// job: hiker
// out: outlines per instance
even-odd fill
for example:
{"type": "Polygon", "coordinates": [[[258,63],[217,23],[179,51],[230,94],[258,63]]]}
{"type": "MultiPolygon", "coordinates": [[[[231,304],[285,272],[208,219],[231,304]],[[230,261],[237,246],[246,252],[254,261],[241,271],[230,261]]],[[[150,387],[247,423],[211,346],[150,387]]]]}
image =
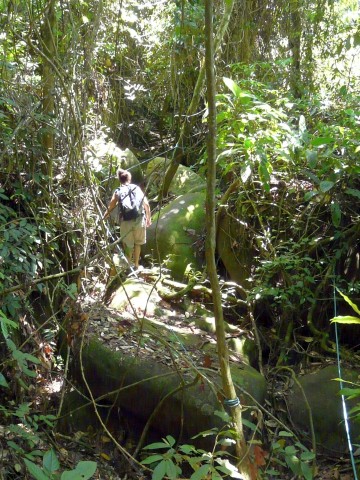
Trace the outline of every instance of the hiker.
{"type": "Polygon", "coordinates": [[[144,193],[139,186],[131,183],[132,176],[128,170],[119,169],[117,173],[120,183],[120,187],[115,190],[103,218],[104,220],[108,218],[113,209],[118,205],[119,209],[120,233],[122,240],[125,255],[130,265],[133,259],[135,269],[139,269],[139,264],[141,249],[141,245],[146,244],[146,228],[151,225],[151,215],[149,203],[144,193]]]}

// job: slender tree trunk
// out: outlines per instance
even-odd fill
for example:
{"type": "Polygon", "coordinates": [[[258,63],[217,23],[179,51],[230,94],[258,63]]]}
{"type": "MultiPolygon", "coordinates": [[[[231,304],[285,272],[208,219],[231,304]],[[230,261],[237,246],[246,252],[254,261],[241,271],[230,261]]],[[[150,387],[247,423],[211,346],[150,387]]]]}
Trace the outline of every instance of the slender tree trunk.
{"type": "Polygon", "coordinates": [[[300,9],[300,4],[299,0],[291,0],[289,5],[290,11],[289,45],[292,52],[292,60],[290,76],[290,84],[291,90],[295,98],[301,98],[302,94],[301,79],[301,41],[302,27],[300,9]]]}
{"type": "MultiPolygon", "coordinates": [[[[54,110],[55,104],[54,100],[55,76],[51,65],[47,61],[43,61],[42,86],[43,84],[42,95],[42,103],[44,116],[48,118],[51,125],[52,123],[51,119],[54,115],[54,110]]],[[[44,52],[47,58],[53,59],[55,54],[54,32],[55,28],[55,0],[50,0],[45,13],[42,31],[42,40],[44,52]]],[[[43,173],[49,176],[51,183],[52,179],[52,161],[54,149],[54,132],[52,126],[51,129],[46,128],[42,137],[42,144],[46,151],[47,157],[43,173]]]]}
{"type": "Polygon", "coordinates": [[[229,356],[225,335],[225,326],[222,307],[220,289],[217,274],[215,259],[216,231],[215,224],[215,195],[216,173],[216,118],[214,56],[213,25],[213,0],[205,0],[205,41],[206,53],[205,59],[207,84],[208,120],[207,154],[208,158],[207,169],[206,225],[207,236],[206,241],[206,256],[208,273],[213,293],[214,313],[216,324],[217,343],[223,391],[227,401],[231,401],[234,405],[230,408],[233,423],[237,434],[236,449],[240,469],[244,479],[250,479],[250,464],[242,426],[242,413],[233,382],[230,369],[229,356]]]}
{"type": "MultiPolygon", "coordinates": [[[[179,137],[174,150],[171,164],[169,166],[165,174],[162,190],[162,197],[166,197],[172,180],[177,171],[178,167],[181,163],[181,161],[184,156],[184,151],[186,148],[187,139],[190,134],[193,123],[193,117],[199,104],[202,89],[205,77],[205,62],[201,66],[191,102],[189,106],[183,123],[181,127],[179,137]]],[[[235,0],[225,0],[225,10],[221,22],[214,44],[214,52],[216,53],[221,43],[229,24],[234,5],[235,0]]]]}

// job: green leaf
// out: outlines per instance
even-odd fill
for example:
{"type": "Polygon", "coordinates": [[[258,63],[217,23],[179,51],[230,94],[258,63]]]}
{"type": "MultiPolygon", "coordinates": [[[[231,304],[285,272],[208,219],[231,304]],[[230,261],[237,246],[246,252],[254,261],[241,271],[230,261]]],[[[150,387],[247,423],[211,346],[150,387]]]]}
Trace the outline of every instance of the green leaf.
{"type": "Polygon", "coordinates": [[[333,317],[330,321],[331,323],[348,324],[360,324],[360,318],[352,316],[336,316],[338,317],[333,317]]]}
{"type": "Polygon", "coordinates": [[[166,474],[166,465],[165,461],[163,461],[159,463],[155,468],[152,475],[152,480],[162,480],[166,474]]]}
{"type": "Polygon", "coordinates": [[[51,473],[57,471],[60,467],[60,465],[57,457],[55,452],[52,448],[44,454],[43,461],[43,466],[51,473]]]}
{"type": "Polygon", "coordinates": [[[210,465],[208,464],[204,464],[206,465],[203,465],[191,475],[190,480],[202,480],[207,477],[208,474],[210,469],[210,465]]]}
{"type": "Polygon", "coordinates": [[[331,189],[334,185],[335,183],[331,181],[321,181],[319,187],[321,192],[325,193],[331,189]]]}
{"type": "Polygon", "coordinates": [[[353,196],[360,199],[360,190],[348,188],[345,191],[345,193],[353,196]]]}
{"type": "Polygon", "coordinates": [[[8,384],[3,374],[1,372],[0,375],[0,386],[7,388],[8,388],[8,384]]]}
{"type": "Polygon", "coordinates": [[[347,296],[338,289],[337,290],[344,299],[352,308],[359,316],[360,314],[360,310],[357,306],[357,305],[352,302],[349,298],[348,296],[347,296]]]}
{"type": "Polygon", "coordinates": [[[341,222],[341,211],[340,206],[338,202],[333,202],[331,205],[331,213],[333,225],[336,227],[339,227],[341,222]]]}
{"type": "Polygon", "coordinates": [[[176,466],[171,459],[167,459],[166,461],[165,459],[165,466],[166,474],[170,479],[171,480],[176,480],[178,477],[178,470],[176,466]]]}
{"type": "Polygon", "coordinates": [[[165,448],[167,449],[169,448],[169,444],[168,443],[160,442],[157,442],[150,444],[144,447],[143,450],[157,449],[161,449],[165,448]]]}
{"type": "Polygon", "coordinates": [[[301,463],[301,471],[305,480],[313,480],[312,468],[311,468],[309,464],[302,462],[301,463]]]}
{"type": "Polygon", "coordinates": [[[306,159],[308,164],[310,168],[314,168],[317,166],[318,158],[318,154],[316,150],[307,150],[306,153],[306,159]]]}
{"type": "Polygon", "coordinates": [[[251,422],[244,418],[242,418],[242,424],[247,427],[251,429],[252,431],[256,431],[257,430],[257,426],[252,422],[251,422]]]}
{"type": "Polygon", "coordinates": [[[231,79],[226,77],[223,77],[223,81],[224,83],[235,96],[235,97],[239,97],[242,91],[240,87],[231,79]]]}
{"type": "Polygon", "coordinates": [[[145,458],[145,459],[141,461],[141,464],[147,465],[150,464],[157,462],[163,459],[163,456],[159,454],[155,454],[157,455],[150,455],[150,456],[145,458]]]}
{"type": "Polygon", "coordinates": [[[215,410],[214,413],[214,415],[218,417],[225,423],[230,423],[231,419],[230,415],[225,411],[215,410]]]}
{"type": "Polygon", "coordinates": [[[167,435],[166,438],[166,440],[171,447],[173,447],[175,445],[176,441],[171,435],[167,435]]]}
{"type": "Polygon", "coordinates": [[[291,432],[285,431],[280,431],[278,434],[279,437],[293,437],[293,434],[291,432]]]}
{"type": "Polygon", "coordinates": [[[292,471],[295,475],[299,475],[301,470],[300,461],[296,456],[297,455],[285,455],[285,460],[288,466],[292,471]]]}
{"type": "Polygon", "coordinates": [[[360,389],[348,388],[344,388],[339,391],[340,394],[345,396],[350,399],[352,399],[360,396],[360,389]]]}
{"type": "Polygon", "coordinates": [[[186,444],[184,444],[180,446],[179,449],[180,450],[184,453],[187,454],[191,454],[197,452],[196,448],[192,445],[186,444]]]}
{"type": "Polygon", "coordinates": [[[302,452],[300,457],[302,461],[310,461],[314,460],[316,456],[314,452],[308,451],[302,452]]]}
{"type": "Polygon", "coordinates": [[[97,468],[97,463],[92,461],[80,461],[74,470],[68,471],[63,472],[61,476],[61,480],[86,480],[90,479],[95,472],[97,468]]]}
{"type": "Polygon", "coordinates": [[[305,193],[304,196],[304,200],[305,202],[308,201],[315,196],[318,195],[319,192],[315,190],[314,191],[310,191],[305,193]]]}
{"type": "Polygon", "coordinates": [[[334,142],[334,139],[331,137],[316,137],[318,138],[314,138],[311,142],[311,145],[318,147],[330,144],[334,142]]]}
{"type": "Polygon", "coordinates": [[[45,474],[40,467],[36,465],[36,464],[25,458],[24,457],[24,462],[31,475],[37,480],[50,480],[50,477],[45,474]]]}

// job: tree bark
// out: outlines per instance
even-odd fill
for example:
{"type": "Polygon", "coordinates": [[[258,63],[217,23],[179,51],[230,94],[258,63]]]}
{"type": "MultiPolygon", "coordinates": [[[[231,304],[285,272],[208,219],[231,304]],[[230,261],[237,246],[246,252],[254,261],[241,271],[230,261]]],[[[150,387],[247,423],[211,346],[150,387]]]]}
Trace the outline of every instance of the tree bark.
{"type": "MultiPolygon", "coordinates": [[[[51,64],[44,59],[43,64],[42,83],[43,87],[42,92],[42,103],[44,116],[49,119],[49,123],[53,123],[50,120],[53,117],[55,104],[54,100],[55,76],[51,64]]],[[[46,57],[53,59],[55,55],[55,44],[54,40],[55,20],[55,0],[50,0],[45,15],[42,31],[42,41],[44,50],[46,57]]],[[[45,129],[42,139],[42,144],[46,151],[47,157],[43,173],[49,177],[50,183],[52,182],[52,160],[54,148],[54,132],[52,128],[50,129],[45,129]]]]}
{"type": "Polygon", "coordinates": [[[300,11],[300,5],[299,0],[292,0],[289,5],[290,11],[290,17],[289,42],[289,46],[292,52],[292,60],[290,76],[290,88],[295,98],[301,98],[302,94],[301,81],[301,43],[302,25],[300,11]]]}
{"type": "Polygon", "coordinates": [[[250,479],[250,462],[242,425],[242,413],[233,382],[230,369],[229,354],[225,334],[225,325],[223,314],[220,289],[217,274],[215,259],[216,231],[215,222],[215,211],[216,203],[215,196],[216,174],[216,135],[217,131],[216,124],[215,82],[213,24],[213,0],[206,0],[205,5],[205,57],[207,88],[208,114],[207,160],[207,187],[206,210],[206,257],[208,274],[213,292],[213,305],[216,327],[217,345],[223,391],[226,400],[235,402],[230,409],[232,419],[236,433],[236,451],[239,463],[238,467],[244,479],[250,479]]]}
{"type": "MultiPolygon", "coordinates": [[[[193,123],[194,115],[198,106],[205,77],[205,62],[201,66],[191,102],[189,106],[183,123],[181,127],[179,137],[173,152],[172,161],[165,174],[162,190],[162,198],[166,197],[172,180],[184,156],[184,151],[186,148],[187,139],[190,134],[193,123]]],[[[214,46],[214,55],[221,44],[223,38],[228,27],[233,9],[235,0],[225,0],[225,9],[220,26],[215,39],[214,46]]]]}

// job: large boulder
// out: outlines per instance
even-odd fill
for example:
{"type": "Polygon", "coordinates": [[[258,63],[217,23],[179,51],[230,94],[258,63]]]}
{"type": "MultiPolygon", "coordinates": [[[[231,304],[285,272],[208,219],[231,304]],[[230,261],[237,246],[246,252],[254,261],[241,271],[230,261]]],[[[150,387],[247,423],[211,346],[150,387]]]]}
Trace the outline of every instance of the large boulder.
{"type": "Polygon", "coordinates": [[[152,224],[147,231],[147,243],[142,249],[143,254],[148,254],[158,262],[166,266],[170,271],[173,277],[178,280],[182,280],[187,266],[191,263],[193,270],[201,270],[204,264],[203,245],[203,240],[205,232],[205,200],[206,196],[205,191],[200,191],[186,194],[178,197],[161,210],[159,215],[154,218],[152,224]]]}
{"type": "MultiPolygon", "coordinates": [[[[337,367],[333,365],[324,368],[318,371],[304,375],[298,378],[299,385],[295,383],[292,390],[288,395],[288,405],[290,417],[295,425],[311,438],[311,430],[308,406],[310,407],[317,446],[328,452],[343,454],[348,450],[348,446],[344,420],[344,416],[341,397],[339,393],[340,388],[339,381],[335,380],[339,377],[337,367]]],[[[343,380],[359,383],[358,375],[358,371],[345,369],[341,372],[343,380]]],[[[360,432],[360,427],[359,423],[351,422],[351,428],[350,429],[353,442],[358,443],[360,432]]],[[[346,402],[349,411],[358,401],[346,402]]]]}
{"type": "Polygon", "coordinates": [[[101,138],[96,138],[91,141],[86,152],[86,159],[91,168],[92,172],[96,175],[98,179],[102,181],[102,185],[109,194],[118,186],[118,181],[116,173],[118,168],[129,170],[132,175],[132,182],[138,184],[142,184],[144,177],[140,163],[134,153],[129,149],[121,150],[114,142],[101,138]]]}
{"type": "MultiPolygon", "coordinates": [[[[222,408],[219,399],[221,395],[221,379],[217,372],[199,368],[194,370],[190,367],[186,370],[172,369],[158,363],[155,359],[129,356],[120,351],[115,352],[106,347],[98,339],[90,338],[82,345],[81,358],[76,356],[72,366],[72,375],[82,385],[86,378],[86,385],[94,398],[102,398],[102,404],[106,403],[117,407],[130,418],[135,418],[144,424],[152,416],[152,428],[158,431],[158,438],[170,434],[176,437],[182,436],[181,441],[191,441],[192,436],[214,427],[222,427],[223,423],[213,412],[222,408]],[[200,378],[199,371],[205,376],[200,378]]],[[[238,368],[232,365],[234,380],[239,387],[238,395],[251,412],[251,406],[255,407],[253,398],[260,403],[264,402],[266,385],[265,379],[254,369],[244,364],[238,368]]],[[[198,445],[211,447],[214,437],[204,439],[205,445],[201,439],[195,441],[198,445]]],[[[74,347],[74,352],[81,350],[74,347]]]]}
{"type": "MultiPolygon", "coordinates": [[[[172,180],[169,189],[169,194],[178,196],[192,191],[204,190],[206,184],[205,180],[191,169],[183,165],[179,165],[177,171],[172,180]]],[[[170,161],[162,157],[156,157],[149,162],[146,169],[146,175],[148,188],[150,196],[156,196],[161,189],[162,184],[166,170],[170,163],[170,161]]]]}
{"type": "Polygon", "coordinates": [[[256,252],[248,235],[247,227],[244,221],[240,221],[234,212],[228,211],[228,208],[223,208],[217,220],[217,234],[216,245],[219,256],[231,280],[241,285],[245,288],[249,286],[249,278],[251,275],[251,269],[256,252]]]}

